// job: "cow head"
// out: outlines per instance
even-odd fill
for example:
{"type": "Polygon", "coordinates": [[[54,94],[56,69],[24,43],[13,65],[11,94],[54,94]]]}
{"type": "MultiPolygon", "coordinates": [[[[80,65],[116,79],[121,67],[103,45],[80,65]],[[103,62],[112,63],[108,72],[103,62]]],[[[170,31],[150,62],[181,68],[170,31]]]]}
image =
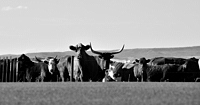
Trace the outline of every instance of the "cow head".
{"type": "Polygon", "coordinates": [[[90,45],[87,45],[85,46],[81,43],[77,44],[76,46],[72,46],[72,45],[69,47],[71,50],[76,52],[78,60],[79,59],[84,59],[85,55],[86,57],[87,55],[86,51],[90,48],[90,45]]]}
{"type": "Polygon", "coordinates": [[[112,70],[109,69],[105,71],[105,76],[102,81],[102,82],[106,82],[117,81],[117,80],[114,76],[113,78],[113,74],[112,70]],[[112,76],[112,77],[111,78],[111,76],[112,76]]]}
{"type": "Polygon", "coordinates": [[[48,68],[50,73],[52,74],[54,74],[52,73],[57,71],[57,64],[59,63],[59,59],[56,58],[57,56],[53,58],[50,58],[48,61],[48,68]]]}
{"type": "Polygon", "coordinates": [[[24,54],[22,54],[18,59],[18,64],[19,68],[26,68],[32,65],[33,63],[30,59],[29,57],[24,54]]]}
{"type": "Polygon", "coordinates": [[[99,55],[99,58],[103,58],[101,59],[105,60],[106,65],[105,69],[108,69],[109,67],[110,59],[114,57],[114,54],[117,54],[123,51],[124,47],[124,44],[121,50],[117,51],[103,52],[93,50],[91,43],[90,42],[91,51],[94,53],[99,55]]]}
{"type": "Polygon", "coordinates": [[[198,72],[200,72],[199,70],[198,59],[194,58],[189,58],[188,60],[187,58],[185,62],[182,66],[186,67],[185,68],[185,70],[183,71],[188,72],[195,72],[193,73],[198,72]]]}
{"type": "Polygon", "coordinates": [[[57,59],[57,55],[56,57],[47,57],[47,58],[42,60],[38,58],[35,56],[35,57],[38,62],[42,62],[48,65],[48,69],[51,74],[52,74],[57,71],[57,64],[58,64],[60,59],[57,59]]]}
{"type": "Polygon", "coordinates": [[[138,60],[135,62],[139,62],[140,63],[138,64],[146,65],[149,61],[150,63],[150,59],[147,59],[143,57],[142,58],[141,57],[139,61],[138,60]]]}
{"type": "Polygon", "coordinates": [[[114,57],[114,54],[117,54],[123,51],[124,47],[124,44],[121,50],[117,51],[104,52],[96,51],[93,49],[91,44],[90,42],[91,50],[92,52],[99,55],[100,58],[105,59],[105,60],[110,59],[114,57]]]}
{"type": "Polygon", "coordinates": [[[115,64],[110,65],[110,68],[105,71],[107,71],[107,75],[111,78],[116,81],[118,81],[119,78],[120,80],[122,72],[122,68],[124,64],[125,63],[117,62],[113,63],[115,64]]]}

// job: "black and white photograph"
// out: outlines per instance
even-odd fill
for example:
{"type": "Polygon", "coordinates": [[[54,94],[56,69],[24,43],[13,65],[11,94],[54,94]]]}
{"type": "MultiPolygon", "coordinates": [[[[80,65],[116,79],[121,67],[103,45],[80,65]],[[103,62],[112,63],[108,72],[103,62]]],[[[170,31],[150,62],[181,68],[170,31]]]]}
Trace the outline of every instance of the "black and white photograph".
{"type": "Polygon", "coordinates": [[[0,0],[0,96],[0,105],[200,105],[200,0],[0,0]]]}

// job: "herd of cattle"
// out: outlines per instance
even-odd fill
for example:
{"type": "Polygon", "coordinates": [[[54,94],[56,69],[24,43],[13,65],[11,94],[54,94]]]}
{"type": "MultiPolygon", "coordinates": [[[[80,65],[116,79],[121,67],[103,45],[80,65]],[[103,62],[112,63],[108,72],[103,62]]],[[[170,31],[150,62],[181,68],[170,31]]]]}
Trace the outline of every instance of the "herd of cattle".
{"type": "Polygon", "coordinates": [[[125,62],[127,63],[112,61],[114,54],[117,54],[123,51],[124,45],[121,50],[112,52],[101,52],[93,50],[91,44],[86,46],[80,43],[75,46],[68,47],[73,51],[77,53],[75,57],[70,56],[66,56],[59,59],[56,57],[49,57],[45,59],[36,58],[34,61],[27,56],[28,55],[22,54],[18,59],[18,81],[22,81],[33,82],[38,81],[45,82],[52,81],[50,82],[62,81],[64,82],[73,79],[73,81],[81,81],[85,82],[90,81],[95,82],[124,81],[122,82],[131,81],[152,81],[159,82],[163,81],[178,82],[193,82],[198,81],[200,77],[199,60],[193,57],[188,59],[184,58],[164,57],[156,57],[151,59],[141,58],[132,62],[125,62]],[[86,53],[89,48],[94,53],[99,55],[97,56],[93,56],[86,53]]]}

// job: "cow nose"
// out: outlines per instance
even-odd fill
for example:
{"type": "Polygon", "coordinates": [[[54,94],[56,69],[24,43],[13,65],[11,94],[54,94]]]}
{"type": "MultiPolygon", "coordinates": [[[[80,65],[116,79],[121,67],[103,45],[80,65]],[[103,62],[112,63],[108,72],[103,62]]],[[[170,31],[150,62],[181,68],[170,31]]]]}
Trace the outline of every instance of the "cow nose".
{"type": "Polygon", "coordinates": [[[50,73],[52,73],[54,68],[52,67],[54,66],[50,65],[48,67],[50,73]]]}
{"type": "Polygon", "coordinates": [[[78,55],[77,58],[80,59],[83,57],[80,55],[78,55]]]}

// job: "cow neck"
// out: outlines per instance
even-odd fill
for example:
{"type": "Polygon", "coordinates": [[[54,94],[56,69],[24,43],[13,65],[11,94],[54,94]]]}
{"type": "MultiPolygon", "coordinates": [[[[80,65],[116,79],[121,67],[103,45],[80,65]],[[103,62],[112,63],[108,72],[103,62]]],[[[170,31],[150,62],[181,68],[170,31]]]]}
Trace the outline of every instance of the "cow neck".
{"type": "Polygon", "coordinates": [[[88,58],[92,57],[85,52],[81,54],[83,54],[82,58],[83,57],[84,58],[79,59],[79,61],[83,61],[84,63],[84,61],[90,59],[88,58]]]}
{"type": "Polygon", "coordinates": [[[145,64],[140,64],[142,67],[144,71],[145,69],[145,72],[148,67],[148,64],[144,63],[145,64]]]}
{"type": "Polygon", "coordinates": [[[106,61],[106,65],[104,66],[107,66],[103,68],[105,69],[109,69],[109,67],[110,59],[104,59],[103,59],[105,63],[106,61]]]}
{"type": "Polygon", "coordinates": [[[35,63],[31,61],[29,62],[29,66],[34,66],[35,63]]]}
{"type": "Polygon", "coordinates": [[[82,59],[86,59],[91,56],[89,55],[85,52],[84,53],[85,56],[83,56],[84,58],[82,59]]]}

